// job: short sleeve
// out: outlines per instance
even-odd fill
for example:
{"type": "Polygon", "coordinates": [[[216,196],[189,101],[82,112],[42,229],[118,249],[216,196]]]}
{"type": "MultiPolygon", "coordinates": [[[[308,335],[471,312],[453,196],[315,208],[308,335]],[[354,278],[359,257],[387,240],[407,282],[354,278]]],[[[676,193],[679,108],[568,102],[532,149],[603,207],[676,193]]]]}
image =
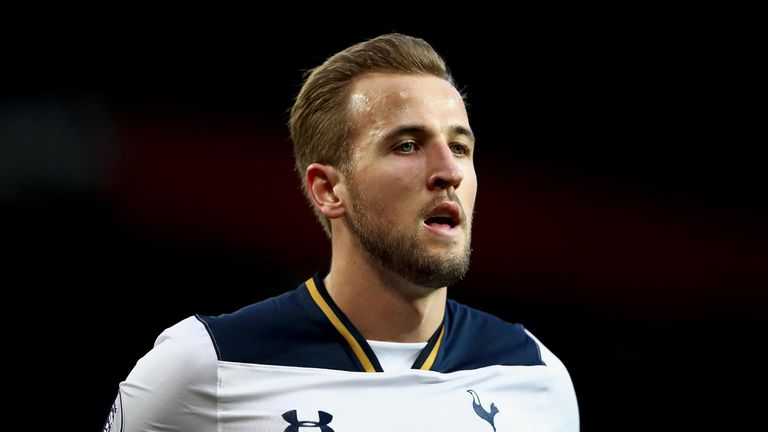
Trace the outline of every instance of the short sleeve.
{"type": "Polygon", "coordinates": [[[126,379],[120,385],[119,392],[104,429],[111,432],[166,431],[207,431],[216,430],[217,386],[217,355],[209,335],[203,324],[195,317],[189,317],[163,332],[157,339],[152,350],[139,360],[126,379]]]}
{"type": "Polygon", "coordinates": [[[534,336],[526,329],[526,333],[538,344],[542,360],[547,368],[550,386],[551,396],[557,406],[562,407],[558,411],[558,415],[563,427],[562,430],[579,430],[579,410],[575,390],[570,375],[562,361],[534,336]]]}

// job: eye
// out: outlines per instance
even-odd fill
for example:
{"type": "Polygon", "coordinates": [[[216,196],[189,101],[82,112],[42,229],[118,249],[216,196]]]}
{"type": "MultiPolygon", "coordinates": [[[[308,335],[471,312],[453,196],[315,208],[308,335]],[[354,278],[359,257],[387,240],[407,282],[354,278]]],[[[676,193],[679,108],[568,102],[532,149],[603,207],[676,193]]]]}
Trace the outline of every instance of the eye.
{"type": "Polygon", "coordinates": [[[467,155],[469,154],[469,150],[468,146],[459,143],[455,143],[450,145],[450,148],[453,154],[458,155],[467,155]]]}
{"type": "Polygon", "coordinates": [[[415,141],[410,140],[399,144],[395,149],[397,152],[402,153],[411,153],[415,151],[416,149],[416,145],[415,141]]]}

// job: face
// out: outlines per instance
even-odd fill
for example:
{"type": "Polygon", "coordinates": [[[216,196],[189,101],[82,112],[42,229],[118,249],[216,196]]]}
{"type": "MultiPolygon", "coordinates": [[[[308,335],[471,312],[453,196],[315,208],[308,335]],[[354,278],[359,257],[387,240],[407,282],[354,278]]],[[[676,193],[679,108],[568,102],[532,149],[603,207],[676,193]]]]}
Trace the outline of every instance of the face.
{"type": "Polygon", "coordinates": [[[462,97],[447,81],[431,76],[386,74],[367,74],[354,84],[351,93],[351,121],[353,126],[351,167],[346,174],[350,205],[345,215],[348,225],[362,247],[380,264],[418,286],[430,288],[444,287],[462,278],[469,265],[471,226],[477,183],[473,162],[474,141],[462,97]]]}

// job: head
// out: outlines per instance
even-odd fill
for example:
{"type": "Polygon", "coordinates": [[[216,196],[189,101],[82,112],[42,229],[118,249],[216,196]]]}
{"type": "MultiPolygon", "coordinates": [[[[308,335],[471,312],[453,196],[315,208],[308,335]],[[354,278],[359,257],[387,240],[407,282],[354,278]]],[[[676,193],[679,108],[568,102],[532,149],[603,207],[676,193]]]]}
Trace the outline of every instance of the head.
{"type": "Polygon", "coordinates": [[[382,36],[351,47],[333,56],[309,74],[292,110],[290,123],[297,168],[314,209],[329,236],[333,236],[335,226],[349,232],[367,253],[384,267],[420,286],[437,288],[449,284],[462,276],[468,267],[471,224],[476,188],[476,180],[472,158],[474,143],[463,100],[439,55],[423,40],[395,34],[382,36]],[[318,205],[315,177],[319,173],[332,188],[326,188],[336,201],[331,207],[318,205]]]}
{"type": "MultiPolygon", "coordinates": [[[[302,182],[303,189],[310,202],[305,176],[307,167],[314,162],[335,166],[347,173],[350,169],[351,149],[350,138],[353,126],[350,121],[352,105],[351,97],[352,83],[365,74],[376,72],[429,75],[437,77],[453,84],[453,80],[443,60],[425,40],[400,34],[387,34],[352,46],[330,57],[322,64],[309,72],[291,110],[289,125],[294,148],[296,170],[302,182]]],[[[313,206],[316,215],[327,235],[331,237],[331,225],[327,218],[313,206]]]]}

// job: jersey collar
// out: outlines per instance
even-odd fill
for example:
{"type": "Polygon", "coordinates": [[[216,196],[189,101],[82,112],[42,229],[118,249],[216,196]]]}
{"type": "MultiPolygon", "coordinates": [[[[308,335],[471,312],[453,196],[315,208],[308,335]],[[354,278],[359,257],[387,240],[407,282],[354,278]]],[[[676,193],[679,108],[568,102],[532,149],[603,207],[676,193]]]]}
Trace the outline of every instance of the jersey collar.
{"type": "MultiPolygon", "coordinates": [[[[325,288],[323,281],[324,273],[318,273],[304,283],[312,299],[318,307],[344,340],[351,351],[361,371],[368,372],[384,372],[371,347],[361,334],[335,303],[325,288]]],[[[434,365],[438,355],[445,330],[444,321],[436,330],[412,366],[412,369],[431,370],[434,365]]]]}

